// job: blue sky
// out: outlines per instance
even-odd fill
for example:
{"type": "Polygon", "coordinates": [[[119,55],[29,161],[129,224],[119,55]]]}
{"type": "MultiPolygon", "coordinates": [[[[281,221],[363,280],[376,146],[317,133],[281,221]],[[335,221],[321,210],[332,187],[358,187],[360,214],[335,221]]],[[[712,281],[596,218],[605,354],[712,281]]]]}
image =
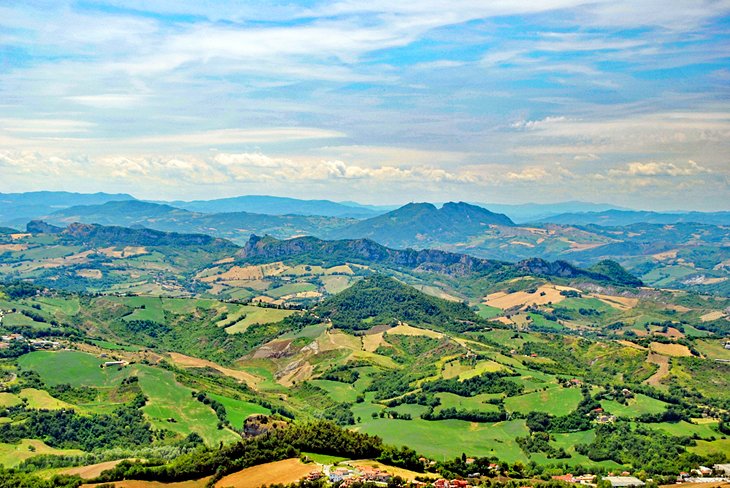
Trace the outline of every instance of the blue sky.
{"type": "Polygon", "coordinates": [[[650,209],[730,210],[730,1],[682,1],[637,0],[453,1],[215,2],[156,0],[58,1],[4,1],[0,11],[0,192],[55,189],[79,191],[126,191],[143,198],[198,199],[251,193],[381,203],[458,200],[508,203],[586,200],[650,209]]]}

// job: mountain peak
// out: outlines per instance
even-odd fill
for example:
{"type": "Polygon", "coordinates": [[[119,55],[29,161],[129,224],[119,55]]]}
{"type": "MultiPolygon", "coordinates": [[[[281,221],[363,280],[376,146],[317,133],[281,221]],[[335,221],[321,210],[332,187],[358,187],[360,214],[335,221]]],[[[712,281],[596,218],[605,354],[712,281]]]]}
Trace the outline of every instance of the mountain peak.
{"type": "Polygon", "coordinates": [[[336,238],[356,238],[365,237],[392,247],[407,247],[415,241],[423,243],[423,247],[435,242],[455,242],[466,237],[480,235],[492,225],[505,226],[514,226],[513,222],[506,215],[494,213],[484,208],[463,202],[447,202],[440,209],[430,203],[410,203],[390,212],[362,221],[334,233],[336,238]]]}

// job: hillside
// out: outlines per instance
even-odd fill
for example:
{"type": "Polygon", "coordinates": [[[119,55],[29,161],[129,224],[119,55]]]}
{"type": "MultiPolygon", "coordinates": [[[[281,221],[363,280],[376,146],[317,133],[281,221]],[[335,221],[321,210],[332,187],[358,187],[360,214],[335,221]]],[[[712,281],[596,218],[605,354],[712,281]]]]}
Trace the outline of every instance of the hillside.
{"type": "Polygon", "coordinates": [[[268,215],[244,212],[235,212],[210,214],[190,211],[163,204],[135,201],[111,202],[101,205],[71,207],[49,215],[44,219],[55,224],[65,224],[76,222],[121,226],[141,226],[169,232],[192,233],[204,233],[233,240],[244,240],[254,233],[266,233],[280,237],[288,237],[305,234],[320,234],[328,229],[342,227],[352,222],[352,220],[329,217],[291,215],[268,215]]]}
{"type": "Polygon", "coordinates": [[[725,264],[730,258],[730,227],[695,223],[658,224],[638,223],[623,226],[538,224],[527,226],[514,225],[507,217],[476,206],[460,203],[447,203],[440,209],[430,204],[410,204],[385,214],[364,220],[316,216],[288,215],[268,215],[244,212],[222,213],[200,213],[155,203],[131,201],[64,209],[45,219],[55,225],[66,225],[71,222],[98,223],[108,225],[145,227],[171,232],[207,234],[228,239],[244,246],[251,234],[268,234],[281,239],[306,235],[328,239],[370,239],[393,248],[436,249],[468,254],[483,259],[514,262],[535,258],[551,261],[562,260],[587,268],[603,260],[615,260],[647,284],[730,295],[730,269],[725,264]]]}
{"type": "Polygon", "coordinates": [[[401,322],[443,330],[462,331],[474,327],[482,321],[465,303],[443,300],[423,293],[392,278],[380,275],[375,275],[362,279],[344,291],[326,299],[314,308],[313,312],[323,318],[329,319],[334,327],[349,331],[368,330],[375,326],[384,324],[395,325],[401,322]]]}
{"type": "MultiPolygon", "coordinates": [[[[304,453],[316,462],[335,463],[321,454],[348,459],[376,457],[383,470],[393,465],[421,472],[420,456],[435,460],[428,470],[467,476],[478,465],[519,465],[529,477],[544,472],[588,471],[600,474],[639,466],[656,479],[673,481],[678,470],[727,458],[723,427],[728,405],[728,365],[714,360],[730,357],[722,345],[722,318],[703,321],[710,313],[718,314],[730,303],[685,294],[609,295],[542,284],[534,291],[512,291],[514,280],[503,283],[503,291],[486,296],[478,314],[506,307],[498,322],[479,318],[463,303],[438,300],[386,275],[371,275],[302,312],[211,299],[146,296],[95,296],[61,293],[27,284],[0,285],[0,300],[4,315],[0,332],[58,341],[58,348],[21,342],[0,349],[5,357],[2,400],[7,411],[0,439],[0,462],[32,470],[89,466],[76,472],[95,472],[93,466],[122,459],[155,459],[150,462],[124,462],[97,481],[112,482],[122,479],[190,480],[304,453]],[[462,460],[462,453],[476,460],[468,465],[462,460]],[[524,306],[517,310],[516,299],[524,296],[524,306]],[[455,442],[433,442],[444,437],[455,442]]],[[[318,467],[311,463],[305,474],[318,467]]]]}
{"type": "Polygon", "coordinates": [[[401,250],[389,248],[367,239],[327,241],[309,237],[280,240],[269,237],[253,236],[237,254],[243,261],[252,263],[276,261],[280,260],[311,263],[328,266],[346,263],[360,263],[402,269],[409,269],[417,272],[442,274],[454,277],[481,277],[502,280],[523,276],[537,276],[568,279],[582,279],[622,286],[641,286],[641,281],[632,276],[616,262],[604,262],[602,266],[589,270],[584,270],[563,261],[550,262],[536,258],[510,263],[478,258],[465,254],[426,249],[418,250],[409,249],[401,250]]]}
{"type": "Polygon", "coordinates": [[[471,236],[480,234],[493,225],[504,226],[513,226],[514,224],[507,216],[493,213],[486,209],[461,202],[448,202],[440,208],[428,203],[412,203],[387,213],[355,223],[345,228],[331,232],[329,237],[344,238],[368,238],[392,247],[416,247],[423,248],[434,242],[451,242],[463,240],[471,236]]]}

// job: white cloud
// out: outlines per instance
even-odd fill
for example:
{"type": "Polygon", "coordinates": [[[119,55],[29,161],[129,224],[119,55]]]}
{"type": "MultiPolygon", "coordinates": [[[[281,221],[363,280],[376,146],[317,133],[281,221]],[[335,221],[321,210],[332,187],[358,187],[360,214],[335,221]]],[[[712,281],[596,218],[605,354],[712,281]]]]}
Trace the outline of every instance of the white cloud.
{"type": "Polygon", "coordinates": [[[695,161],[689,160],[686,165],[664,162],[632,162],[628,164],[623,168],[610,170],[609,175],[647,176],[671,176],[673,177],[698,175],[704,173],[712,173],[713,171],[696,163],[695,161]]]}

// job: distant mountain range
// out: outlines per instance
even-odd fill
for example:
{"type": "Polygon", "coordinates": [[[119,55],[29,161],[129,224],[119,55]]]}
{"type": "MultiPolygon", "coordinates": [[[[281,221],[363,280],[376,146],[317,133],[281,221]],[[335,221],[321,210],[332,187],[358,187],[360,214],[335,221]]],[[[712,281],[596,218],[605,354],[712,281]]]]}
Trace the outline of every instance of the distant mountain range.
{"type": "Polygon", "coordinates": [[[650,284],[678,287],[692,286],[704,291],[730,292],[730,227],[705,223],[684,223],[680,219],[708,217],[722,221],[723,213],[670,214],[674,223],[634,223],[622,226],[597,225],[595,219],[606,225],[616,223],[615,219],[601,219],[600,215],[618,215],[622,218],[649,218],[664,222],[658,212],[612,211],[577,214],[561,223],[543,222],[517,225],[507,216],[472,204],[448,202],[440,208],[428,203],[412,203],[386,213],[365,219],[294,215],[270,215],[246,212],[209,213],[187,210],[164,204],[128,200],[65,208],[44,217],[50,224],[65,226],[75,222],[130,227],[141,227],[170,232],[208,234],[244,245],[252,234],[269,235],[281,239],[303,236],[312,236],[323,239],[369,239],[392,248],[435,249],[468,254],[481,258],[513,262],[536,258],[552,261],[565,260],[587,268],[605,259],[616,260],[650,284]],[[588,225],[578,218],[587,217],[588,225]]]}
{"type": "Polygon", "coordinates": [[[182,201],[164,202],[176,207],[203,213],[221,213],[244,212],[274,215],[294,215],[351,218],[368,218],[387,211],[374,207],[356,204],[351,202],[339,203],[328,200],[305,200],[281,197],[252,195],[210,200],[202,200],[186,202],[182,201]]]}
{"type": "Polygon", "coordinates": [[[547,222],[565,225],[594,225],[616,227],[642,223],[671,225],[681,223],[695,223],[713,225],[730,225],[730,212],[681,212],[663,213],[647,211],[619,210],[614,209],[598,212],[566,213],[547,217],[539,220],[539,222],[547,222]]]}
{"type": "Polygon", "coordinates": [[[603,212],[609,210],[629,210],[612,204],[572,201],[547,204],[538,204],[534,203],[518,204],[473,203],[496,212],[503,213],[507,215],[515,222],[519,224],[533,222],[567,213],[603,212]]]}
{"type": "Polygon", "coordinates": [[[79,205],[97,205],[112,201],[134,200],[133,196],[126,194],[112,194],[104,193],[84,194],[59,191],[37,191],[39,192],[16,193],[0,193],[0,221],[5,225],[12,227],[22,228],[29,220],[50,214],[61,209],[79,205]]]}
{"type": "MultiPolygon", "coordinates": [[[[564,225],[586,225],[619,226],[642,223],[670,224],[688,222],[716,225],[730,225],[730,212],[656,212],[626,209],[611,204],[570,201],[547,204],[516,204],[470,203],[469,211],[477,221],[485,218],[488,222],[492,217],[478,214],[475,208],[487,209],[490,213],[506,215],[513,223],[556,223],[564,225]]],[[[198,214],[256,214],[274,216],[296,215],[300,216],[366,220],[399,210],[398,206],[384,206],[365,205],[354,202],[336,202],[329,200],[309,200],[263,195],[248,195],[228,198],[190,201],[149,201],[145,203],[161,205],[198,214]]],[[[0,225],[21,229],[29,220],[47,217],[59,211],[74,207],[102,205],[109,202],[140,201],[131,195],[102,193],[86,194],[58,191],[40,191],[36,192],[0,194],[0,225]]],[[[435,218],[438,226],[453,213],[453,203],[445,203],[446,211],[436,212],[442,204],[412,203],[400,208],[399,214],[405,216],[406,210],[414,214],[428,215],[435,218]]],[[[380,219],[361,226],[376,228],[388,227],[384,220],[380,219]]],[[[328,228],[339,227],[334,221],[328,228]]],[[[505,220],[498,225],[508,225],[505,220]]],[[[450,227],[446,225],[444,229],[448,232],[450,227]]],[[[474,227],[467,227],[471,233],[474,227]]]]}
{"type": "Polygon", "coordinates": [[[131,200],[132,201],[108,202],[102,205],[78,206],[61,210],[44,217],[48,221],[54,224],[67,225],[74,222],[93,223],[105,225],[132,227],[146,227],[168,232],[203,233],[236,241],[243,242],[252,234],[268,234],[280,237],[290,237],[298,235],[320,235],[324,232],[351,224],[356,220],[333,217],[290,215],[269,215],[244,212],[216,213],[207,213],[195,212],[163,204],[131,200]]]}

